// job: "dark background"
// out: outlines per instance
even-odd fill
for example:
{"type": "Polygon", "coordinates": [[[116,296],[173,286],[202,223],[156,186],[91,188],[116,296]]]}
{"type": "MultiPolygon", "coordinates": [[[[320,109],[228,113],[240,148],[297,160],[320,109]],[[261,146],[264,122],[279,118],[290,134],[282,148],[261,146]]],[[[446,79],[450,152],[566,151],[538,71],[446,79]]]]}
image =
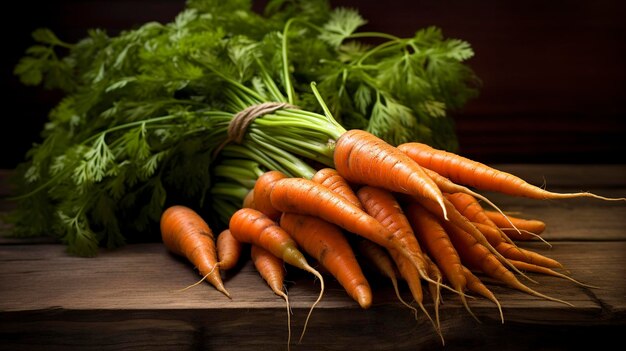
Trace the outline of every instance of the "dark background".
{"type": "MultiPolygon", "coordinates": [[[[400,36],[410,36],[418,29],[431,25],[442,27],[445,36],[467,40],[477,54],[468,62],[483,82],[480,96],[454,114],[462,153],[466,156],[485,162],[526,163],[626,163],[626,129],[624,96],[626,92],[626,6],[619,0],[523,1],[468,1],[464,0],[430,1],[370,1],[336,0],[330,2],[335,6],[356,7],[369,22],[363,29],[387,32],[400,36]]],[[[84,37],[88,28],[104,28],[110,34],[150,21],[170,22],[184,6],[184,0],[63,0],[46,2],[32,1],[15,1],[3,4],[1,74],[3,97],[0,168],[12,168],[21,161],[33,142],[37,142],[48,112],[59,99],[58,93],[22,86],[12,74],[12,69],[27,47],[33,43],[30,34],[37,27],[49,27],[63,40],[72,42],[84,37]]],[[[257,1],[254,8],[262,8],[265,1],[257,1]]]]}

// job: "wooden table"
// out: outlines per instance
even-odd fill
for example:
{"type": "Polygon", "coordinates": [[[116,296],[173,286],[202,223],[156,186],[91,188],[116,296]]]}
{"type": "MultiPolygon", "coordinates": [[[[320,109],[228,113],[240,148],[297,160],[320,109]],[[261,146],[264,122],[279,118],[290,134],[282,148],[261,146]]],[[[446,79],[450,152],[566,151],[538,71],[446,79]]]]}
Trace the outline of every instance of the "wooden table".
{"type": "MultiPolygon", "coordinates": [[[[159,244],[139,244],[101,253],[97,258],[68,257],[61,245],[43,241],[3,239],[0,246],[0,350],[58,349],[69,350],[197,350],[267,350],[286,349],[287,326],[285,303],[270,291],[248,261],[225,276],[225,283],[233,299],[228,299],[206,284],[182,292],[176,291],[196,281],[199,275],[184,261],[171,255],[159,244]]],[[[531,274],[539,284],[527,283],[536,290],[573,303],[572,307],[527,295],[485,279],[503,306],[505,324],[501,323],[495,305],[483,299],[472,299],[469,304],[481,323],[471,317],[452,293],[443,292],[444,304],[439,312],[446,350],[498,348],[514,350],[553,350],[592,347],[612,341],[621,342],[626,325],[626,203],[584,199],[537,201],[486,194],[504,209],[544,220],[549,225],[543,237],[553,243],[551,248],[540,242],[520,244],[562,262],[576,279],[600,287],[594,289],[583,287],[566,280],[531,274]]],[[[306,274],[289,269],[288,289],[292,307],[293,350],[390,350],[443,349],[440,339],[422,313],[416,321],[411,312],[399,303],[387,281],[373,276],[371,280],[375,293],[373,308],[361,310],[329,276],[325,297],[313,313],[302,343],[296,343],[307,313],[318,292],[319,284],[306,274]]],[[[499,165],[504,169],[515,173],[536,184],[546,183],[550,190],[567,191],[586,190],[609,196],[626,196],[626,165],[499,165]]],[[[427,295],[426,308],[432,313],[433,307],[427,295]]],[[[408,289],[401,285],[403,297],[409,298],[408,289]]],[[[0,207],[6,211],[8,204],[2,203],[0,207]]]]}

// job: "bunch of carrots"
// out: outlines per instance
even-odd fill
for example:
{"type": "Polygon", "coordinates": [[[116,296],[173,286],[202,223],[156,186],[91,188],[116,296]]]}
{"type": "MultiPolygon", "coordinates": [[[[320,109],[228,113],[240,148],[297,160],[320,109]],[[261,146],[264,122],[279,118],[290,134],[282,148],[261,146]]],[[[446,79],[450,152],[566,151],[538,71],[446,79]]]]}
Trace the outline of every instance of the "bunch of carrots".
{"type": "MultiPolygon", "coordinates": [[[[556,270],[563,268],[556,260],[517,246],[514,241],[537,238],[545,228],[544,222],[507,216],[486,198],[468,187],[535,199],[558,199],[588,196],[606,200],[614,200],[586,192],[561,194],[538,188],[517,177],[455,154],[414,142],[393,146],[365,131],[349,129],[335,141],[333,157],[334,167],[320,167],[310,179],[290,176],[275,170],[266,171],[257,178],[240,208],[231,215],[228,227],[215,238],[205,221],[195,211],[183,206],[172,206],[162,214],[161,231],[165,245],[173,252],[187,257],[203,277],[225,295],[230,296],[221,279],[220,270],[229,270],[241,259],[242,245],[248,245],[256,268],[274,292],[285,299],[289,311],[287,293],[283,290],[284,262],[313,274],[321,282],[320,295],[311,308],[304,327],[324,292],[324,277],[309,260],[314,260],[339,282],[349,296],[365,309],[372,305],[372,289],[361,268],[365,260],[393,282],[397,294],[397,279],[405,280],[416,303],[440,335],[438,308],[442,289],[456,293],[469,313],[474,317],[467,300],[468,294],[478,294],[496,304],[503,322],[502,310],[497,298],[481,280],[478,275],[488,276],[514,289],[545,299],[569,304],[528,287],[517,278],[527,272],[535,272],[578,281],[556,270]],[[434,320],[424,306],[423,284],[427,285],[435,307],[434,320]]],[[[404,304],[418,312],[398,295],[404,304]]]]}

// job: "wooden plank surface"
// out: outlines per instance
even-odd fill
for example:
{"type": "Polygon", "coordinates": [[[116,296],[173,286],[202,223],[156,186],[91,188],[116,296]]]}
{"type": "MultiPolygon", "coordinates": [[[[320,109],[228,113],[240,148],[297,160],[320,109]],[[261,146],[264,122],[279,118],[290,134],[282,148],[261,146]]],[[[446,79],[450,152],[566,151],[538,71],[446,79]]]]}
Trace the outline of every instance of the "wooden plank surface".
{"type": "MultiPolygon", "coordinates": [[[[186,261],[170,254],[158,243],[129,245],[116,250],[102,250],[97,258],[68,257],[63,246],[41,239],[26,241],[3,239],[0,244],[0,350],[144,350],[200,349],[225,350],[270,350],[286,349],[286,312],[284,301],[271,292],[248,261],[225,275],[225,284],[233,298],[229,300],[206,283],[183,292],[179,290],[197,281],[199,276],[186,261]]],[[[553,201],[524,200],[490,193],[490,198],[505,209],[545,220],[549,224],[544,237],[552,243],[552,248],[540,242],[520,243],[524,247],[561,261],[574,278],[598,288],[588,288],[563,279],[530,274],[538,283],[524,282],[538,291],[572,303],[574,307],[520,293],[482,276],[502,304],[505,323],[500,322],[497,308],[490,302],[479,298],[469,300],[472,310],[482,323],[475,322],[454,294],[443,291],[444,304],[440,312],[442,333],[446,342],[445,348],[431,325],[421,313],[416,321],[411,312],[399,303],[387,281],[367,272],[374,290],[374,306],[368,310],[361,310],[329,276],[324,298],[313,313],[302,344],[292,344],[292,350],[392,349],[397,350],[433,349],[464,350],[500,348],[511,350],[557,350],[598,346],[604,342],[619,341],[626,325],[626,204],[588,199],[553,201]]],[[[559,190],[585,186],[612,196],[623,196],[626,192],[626,166],[498,165],[527,179],[542,180],[545,176],[559,190]]],[[[311,304],[317,296],[320,285],[305,272],[289,269],[287,286],[292,307],[293,338],[298,338],[311,304]]],[[[426,293],[425,306],[432,315],[433,304],[426,293]]],[[[400,293],[410,301],[408,289],[402,284],[400,293]]],[[[5,203],[4,212],[12,206],[5,203]]]]}

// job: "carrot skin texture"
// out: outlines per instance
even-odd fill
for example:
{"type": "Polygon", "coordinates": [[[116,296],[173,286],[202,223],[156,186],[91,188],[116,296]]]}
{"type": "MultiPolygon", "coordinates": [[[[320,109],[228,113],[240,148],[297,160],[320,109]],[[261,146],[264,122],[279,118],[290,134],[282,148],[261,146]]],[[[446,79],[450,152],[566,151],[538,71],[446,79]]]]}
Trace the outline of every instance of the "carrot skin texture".
{"type": "Polygon", "coordinates": [[[364,309],[370,308],[372,301],[372,294],[370,286],[359,265],[349,243],[339,227],[333,224],[316,217],[291,213],[283,213],[280,219],[280,226],[285,229],[301,248],[320,263],[329,273],[333,275],[351,297],[364,309]]]}
{"type": "Polygon", "coordinates": [[[215,242],[212,231],[204,219],[193,210],[187,207],[179,205],[175,205],[166,209],[161,215],[160,226],[163,241],[168,250],[175,254],[185,257],[198,269],[200,274],[204,277],[219,291],[228,296],[230,295],[225,288],[220,275],[217,263],[217,256],[215,242]]]}
{"type": "Polygon", "coordinates": [[[269,171],[264,173],[256,180],[254,188],[252,189],[253,195],[253,199],[249,201],[252,202],[254,207],[253,208],[258,210],[263,213],[271,219],[276,221],[280,218],[281,212],[272,206],[270,199],[270,195],[273,185],[277,180],[287,178],[286,175],[278,171],[269,171]]]}
{"type": "Polygon", "coordinates": [[[334,192],[341,195],[354,204],[362,209],[362,206],[357,196],[350,185],[335,169],[331,168],[324,168],[317,171],[311,179],[312,181],[320,184],[325,186],[334,192]]]}
{"type": "Polygon", "coordinates": [[[224,229],[218,236],[216,241],[216,245],[218,258],[218,262],[220,269],[225,270],[230,270],[236,266],[240,258],[242,250],[242,244],[233,237],[229,229],[224,229]]]}
{"type": "Polygon", "coordinates": [[[379,187],[395,192],[403,193],[414,196],[418,196],[430,199],[438,203],[442,214],[447,218],[446,209],[443,203],[443,195],[438,187],[434,182],[424,171],[420,165],[401,151],[377,137],[367,132],[360,130],[349,130],[336,141],[334,155],[334,162],[336,170],[349,182],[379,187]]]}

